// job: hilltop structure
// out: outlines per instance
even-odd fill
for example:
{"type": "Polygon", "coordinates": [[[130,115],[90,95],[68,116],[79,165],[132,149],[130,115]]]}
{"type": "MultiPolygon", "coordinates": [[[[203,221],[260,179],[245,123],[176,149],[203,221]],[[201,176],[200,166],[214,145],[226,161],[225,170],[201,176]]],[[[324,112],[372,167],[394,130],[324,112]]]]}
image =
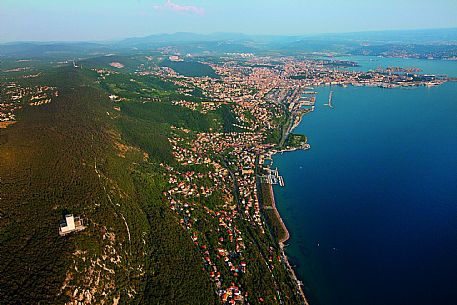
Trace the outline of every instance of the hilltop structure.
{"type": "Polygon", "coordinates": [[[75,217],[71,214],[67,214],[65,217],[65,221],[64,219],[60,224],[59,231],[60,236],[64,236],[67,234],[74,232],[78,232],[83,230],[86,228],[83,224],[83,220],[79,217],[75,217]]]}

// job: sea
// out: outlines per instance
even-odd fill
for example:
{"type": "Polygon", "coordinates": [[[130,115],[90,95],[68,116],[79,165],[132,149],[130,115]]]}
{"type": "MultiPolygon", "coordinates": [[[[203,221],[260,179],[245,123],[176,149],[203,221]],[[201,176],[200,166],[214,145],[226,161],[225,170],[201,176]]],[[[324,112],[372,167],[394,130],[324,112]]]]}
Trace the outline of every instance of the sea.
{"type": "MultiPolygon", "coordinates": [[[[285,187],[274,186],[277,206],[291,235],[285,250],[303,285],[311,305],[457,305],[457,82],[450,82],[436,87],[426,87],[387,89],[368,87],[327,87],[315,88],[318,93],[315,111],[306,115],[294,132],[306,135],[312,149],[274,155],[273,164],[284,178],[285,187]],[[333,109],[324,106],[328,99],[330,90],[333,91],[333,109]]],[[[371,69],[378,66],[420,67],[425,73],[457,76],[457,62],[366,58],[346,58],[359,61],[362,66],[356,69],[371,69]]]]}

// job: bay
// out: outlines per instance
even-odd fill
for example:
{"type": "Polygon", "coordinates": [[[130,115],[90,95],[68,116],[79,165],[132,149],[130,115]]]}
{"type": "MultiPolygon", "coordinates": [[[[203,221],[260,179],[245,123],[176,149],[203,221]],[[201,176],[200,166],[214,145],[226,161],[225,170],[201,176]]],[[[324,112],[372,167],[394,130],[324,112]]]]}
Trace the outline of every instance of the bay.
{"type": "Polygon", "coordinates": [[[287,186],[274,188],[278,208],[291,234],[286,251],[295,267],[299,277],[303,281],[312,305],[428,304],[457,305],[457,83],[447,83],[441,86],[432,88],[388,89],[361,87],[333,87],[315,88],[319,92],[315,111],[305,116],[294,132],[307,135],[312,149],[275,155],[274,162],[284,177],[287,186]],[[322,105],[327,101],[330,90],[334,91],[333,98],[334,110],[322,105]]]}

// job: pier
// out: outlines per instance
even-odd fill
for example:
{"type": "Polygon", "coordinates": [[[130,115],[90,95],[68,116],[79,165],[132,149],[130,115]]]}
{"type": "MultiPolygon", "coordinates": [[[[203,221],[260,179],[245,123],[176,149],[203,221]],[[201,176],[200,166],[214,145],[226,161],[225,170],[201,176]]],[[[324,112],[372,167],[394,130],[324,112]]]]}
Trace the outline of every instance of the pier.
{"type": "Polygon", "coordinates": [[[324,104],[324,106],[329,106],[327,107],[333,108],[332,101],[333,91],[330,91],[328,103],[324,104]]]}
{"type": "Polygon", "coordinates": [[[271,185],[278,185],[278,184],[282,187],[286,186],[285,185],[283,177],[279,175],[278,169],[273,169],[267,168],[267,175],[265,175],[261,177],[263,182],[264,182],[271,185]]]}

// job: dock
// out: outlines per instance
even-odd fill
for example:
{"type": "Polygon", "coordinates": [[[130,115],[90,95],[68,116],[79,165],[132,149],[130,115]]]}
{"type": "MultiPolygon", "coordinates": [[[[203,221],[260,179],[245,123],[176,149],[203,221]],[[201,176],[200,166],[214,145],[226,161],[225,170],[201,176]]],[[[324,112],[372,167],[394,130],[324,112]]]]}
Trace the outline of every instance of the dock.
{"type": "Polygon", "coordinates": [[[285,185],[283,177],[279,175],[278,169],[273,169],[267,168],[267,175],[262,176],[262,181],[268,184],[273,185],[279,185],[282,187],[286,186],[285,185]]]}

